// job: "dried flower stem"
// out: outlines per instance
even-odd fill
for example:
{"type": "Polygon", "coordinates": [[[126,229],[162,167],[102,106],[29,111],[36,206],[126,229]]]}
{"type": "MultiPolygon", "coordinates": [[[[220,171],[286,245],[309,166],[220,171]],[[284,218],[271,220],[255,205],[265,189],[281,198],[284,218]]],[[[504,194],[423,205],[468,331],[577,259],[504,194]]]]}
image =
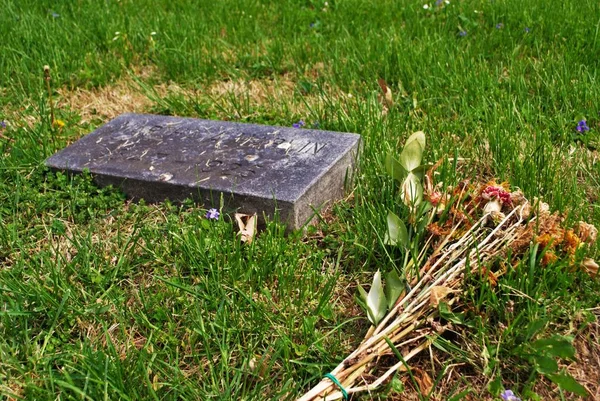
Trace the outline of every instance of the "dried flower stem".
{"type": "MultiPolygon", "coordinates": [[[[407,369],[405,362],[429,346],[435,339],[431,337],[432,331],[422,334],[415,335],[415,331],[424,325],[428,318],[437,316],[437,308],[432,307],[430,300],[433,287],[442,286],[458,292],[466,266],[470,266],[470,273],[477,272],[482,265],[495,257],[509,244],[519,236],[518,228],[522,225],[523,219],[521,212],[522,206],[517,206],[489,233],[482,224],[488,219],[489,213],[485,215],[454,243],[448,245],[461,223],[456,224],[411,281],[412,289],[401,297],[376,328],[369,330],[362,344],[331,372],[342,384],[349,394],[364,391],[374,390],[398,370],[407,369]],[[357,381],[370,366],[375,359],[392,353],[388,341],[400,348],[421,340],[420,344],[403,356],[404,362],[399,362],[386,370],[381,376],[371,383],[354,387],[357,381]]],[[[329,379],[323,379],[320,383],[297,401],[335,400],[344,397],[329,379]]],[[[450,304],[455,302],[456,298],[446,301],[450,304]]]]}
{"type": "Polygon", "coordinates": [[[51,126],[54,127],[55,123],[54,105],[53,104],[52,93],[50,81],[51,81],[50,71],[50,67],[46,64],[43,69],[44,73],[44,79],[46,83],[46,87],[48,94],[50,108],[51,118],[51,126]]]}

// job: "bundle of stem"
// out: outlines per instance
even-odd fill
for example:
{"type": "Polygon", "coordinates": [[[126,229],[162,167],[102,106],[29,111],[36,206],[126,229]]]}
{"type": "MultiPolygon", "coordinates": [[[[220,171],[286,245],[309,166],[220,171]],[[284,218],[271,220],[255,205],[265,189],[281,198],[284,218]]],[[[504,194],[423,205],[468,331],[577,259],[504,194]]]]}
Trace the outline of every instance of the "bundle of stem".
{"type": "MultiPolygon", "coordinates": [[[[408,369],[407,361],[429,346],[440,332],[430,327],[429,321],[439,315],[437,301],[432,299],[432,292],[443,286],[446,294],[454,294],[460,291],[465,273],[475,273],[497,256],[522,234],[523,209],[529,204],[523,204],[513,208],[494,229],[485,228],[485,223],[491,215],[487,214],[456,240],[453,240],[455,232],[462,226],[462,222],[457,223],[434,250],[422,267],[409,280],[411,288],[409,292],[401,295],[395,305],[377,326],[371,328],[358,348],[348,356],[331,372],[338,380],[348,394],[375,390],[396,372],[408,369]],[[400,361],[383,371],[376,379],[372,379],[378,359],[383,356],[395,354],[399,349],[409,349],[401,353],[402,357],[400,361]],[[391,343],[395,349],[390,348],[391,343]]],[[[336,400],[345,397],[338,387],[329,378],[325,378],[297,401],[336,400]]],[[[451,305],[458,299],[452,296],[445,301],[451,305]]]]}

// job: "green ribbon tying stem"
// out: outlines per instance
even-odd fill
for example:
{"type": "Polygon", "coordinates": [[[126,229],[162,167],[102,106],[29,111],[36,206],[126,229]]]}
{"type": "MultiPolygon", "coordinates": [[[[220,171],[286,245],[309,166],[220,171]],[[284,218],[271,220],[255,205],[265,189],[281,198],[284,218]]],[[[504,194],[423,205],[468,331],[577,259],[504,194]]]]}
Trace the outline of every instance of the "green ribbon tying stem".
{"type": "Polygon", "coordinates": [[[349,399],[349,396],[346,390],[334,375],[330,373],[328,373],[323,376],[329,379],[336,385],[337,385],[340,390],[342,394],[344,399],[347,400],[349,399]]]}

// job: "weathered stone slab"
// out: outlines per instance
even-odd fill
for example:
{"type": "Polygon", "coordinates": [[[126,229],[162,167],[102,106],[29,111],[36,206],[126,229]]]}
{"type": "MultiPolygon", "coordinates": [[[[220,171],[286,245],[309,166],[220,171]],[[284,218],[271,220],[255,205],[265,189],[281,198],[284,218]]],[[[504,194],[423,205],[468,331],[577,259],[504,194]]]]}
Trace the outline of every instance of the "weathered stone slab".
{"type": "Polygon", "coordinates": [[[78,173],[88,168],[99,185],[113,185],[122,189],[129,197],[154,202],[165,200],[180,201],[190,197],[203,202],[206,207],[218,207],[222,195],[227,209],[235,208],[244,213],[272,216],[277,209],[281,220],[286,222],[290,228],[297,228],[303,225],[324,202],[342,197],[345,178],[350,175],[360,140],[360,135],[325,131],[289,128],[151,115],[123,114],[49,158],[45,163],[51,168],[78,173]]]}

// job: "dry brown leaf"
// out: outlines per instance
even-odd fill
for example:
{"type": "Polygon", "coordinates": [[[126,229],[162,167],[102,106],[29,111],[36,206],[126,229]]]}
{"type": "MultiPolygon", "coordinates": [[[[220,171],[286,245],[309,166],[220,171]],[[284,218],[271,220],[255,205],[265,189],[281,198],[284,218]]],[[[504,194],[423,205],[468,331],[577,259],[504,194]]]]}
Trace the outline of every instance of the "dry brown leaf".
{"type": "Polygon", "coordinates": [[[431,306],[436,307],[438,306],[440,301],[444,299],[448,294],[452,292],[453,291],[449,288],[444,286],[435,286],[431,288],[430,301],[431,306]]]}
{"type": "Polygon", "coordinates": [[[419,387],[420,393],[425,396],[430,393],[433,386],[433,382],[431,378],[426,371],[419,368],[412,368],[413,374],[416,381],[419,387]]]}
{"type": "Polygon", "coordinates": [[[582,241],[589,244],[594,244],[597,238],[598,231],[594,225],[582,221],[578,221],[577,233],[582,241]]]}
{"type": "Polygon", "coordinates": [[[393,97],[391,89],[388,87],[384,80],[380,78],[379,80],[378,78],[378,83],[383,93],[383,98],[382,98],[384,105],[388,108],[392,108],[393,106],[393,97]]]}
{"type": "Polygon", "coordinates": [[[257,221],[257,214],[249,215],[240,213],[236,213],[234,216],[236,221],[238,225],[239,231],[238,233],[241,237],[241,241],[250,244],[253,240],[256,233],[257,221]]]}
{"type": "Polygon", "coordinates": [[[599,265],[596,263],[594,259],[590,258],[585,258],[582,263],[582,266],[585,272],[589,274],[590,276],[595,277],[596,277],[598,273],[599,265]]]}

